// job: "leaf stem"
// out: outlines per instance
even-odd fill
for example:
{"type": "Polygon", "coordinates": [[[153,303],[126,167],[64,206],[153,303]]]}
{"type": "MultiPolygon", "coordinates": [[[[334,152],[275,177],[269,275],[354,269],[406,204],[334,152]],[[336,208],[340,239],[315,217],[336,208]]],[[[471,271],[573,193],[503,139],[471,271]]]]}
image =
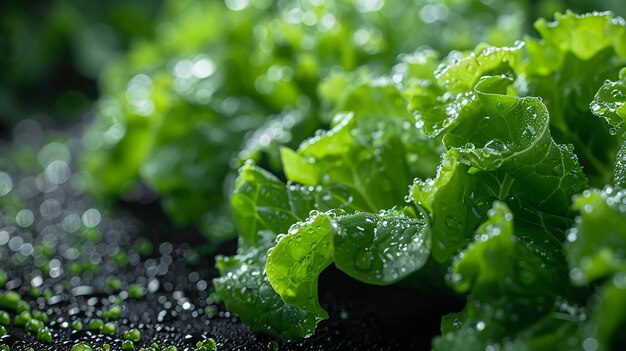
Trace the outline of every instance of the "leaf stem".
{"type": "Polygon", "coordinates": [[[504,201],[506,197],[507,197],[512,186],[515,181],[515,179],[507,173],[506,173],[502,183],[501,184],[500,190],[498,195],[498,199],[502,201],[504,201]]]}

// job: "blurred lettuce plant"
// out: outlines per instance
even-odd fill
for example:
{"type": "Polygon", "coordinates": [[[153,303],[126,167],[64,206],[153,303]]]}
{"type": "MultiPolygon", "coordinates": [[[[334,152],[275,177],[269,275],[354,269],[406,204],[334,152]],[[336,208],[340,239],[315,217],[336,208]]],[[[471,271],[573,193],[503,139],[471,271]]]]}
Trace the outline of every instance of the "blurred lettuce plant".
{"type": "Polygon", "coordinates": [[[9,127],[34,114],[40,114],[64,121],[77,117],[90,107],[92,100],[97,97],[96,80],[105,64],[123,55],[130,42],[137,38],[152,38],[154,33],[153,19],[161,1],[145,0],[111,1],[92,3],[70,0],[53,0],[42,2],[4,2],[0,7],[0,124],[9,127]]]}
{"type": "Polygon", "coordinates": [[[83,137],[88,150],[83,163],[93,192],[105,198],[137,197],[137,185],[145,182],[161,196],[163,208],[179,225],[192,224],[217,241],[231,237],[233,232],[229,220],[220,220],[227,209],[223,204],[232,182],[231,169],[247,159],[253,159],[275,169],[280,168],[279,145],[295,147],[297,143],[330,121],[318,117],[337,108],[333,89],[321,99],[318,94],[319,82],[333,74],[335,83],[352,79],[345,74],[365,65],[368,72],[386,71],[394,63],[398,55],[423,45],[444,51],[469,48],[482,40],[497,45],[509,45],[524,32],[528,21],[525,1],[500,2],[472,1],[419,1],[409,6],[403,1],[361,0],[340,2],[317,0],[295,1],[239,0],[204,2],[186,1],[166,1],[158,21],[154,40],[145,40],[135,43],[126,58],[110,64],[101,80],[103,96],[98,103],[98,116],[83,137]]]}

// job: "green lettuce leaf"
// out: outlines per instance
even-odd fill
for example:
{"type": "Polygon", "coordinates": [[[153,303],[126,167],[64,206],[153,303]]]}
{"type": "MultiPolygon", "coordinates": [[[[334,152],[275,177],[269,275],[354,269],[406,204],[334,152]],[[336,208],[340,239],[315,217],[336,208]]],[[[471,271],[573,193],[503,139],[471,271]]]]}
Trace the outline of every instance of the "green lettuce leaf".
{"type": "Polygon", "coordinates": [[[332,256],[333,251],[331,229],[331,215],[324,213],[312,215],[307,221],[294,224],[287,234],[280,237],[275,246],[268,251],[268,257],[266,267],[266,272],[268,281],[284,302],[310,313],[321,319],[328,319],[328,314],[319,304],[317,294],[318,280],[319,274],[333,261],[332,256]]]}
{"type": "Polygon", "coordinates": [[[286,232],[291,224],[306,216],[313,205],[313,192],[306,189],[288,189],[284,183],[270,173],[253,165],[250,161],[240,169],[230,201],[238,228],[240,237],[246,242],[254,244],[258,241],[257,237],[260,231],[267,230],[275,234],[286,232]]]}
{"type": "Polygon", "coordinates": [[[402,211],[382,211],[376,214],[362,212],[348,215],[339,216],[332,222],[333,236],[334,258],[336,266],[351,277],[369,284],[380,285],[388,285],[401,280],[424,266],[429,256],[430,250],[430,229],[426,219],[422,214],[415,214],[412,209],[407,208],[402,211]]]}
{"type": "MultiPolygon", "coordinates": [[[[597,12],[579,15],[567,10],[565,14],[555,13],[555,21],[549,22],[544,19],[540,19],[535,23],[535,27],[545,41],[546,45],[556,47],[560,53],[570,52],[583,60],[588,60],[603,50],[608,47],[612,47],[619,56],[626,57],[626,33],[624,20],[620,17],[616,17],[610,12],[597,12]]],[[[552,63],[558,66],[558,63],[552,63]]]]}
{"type": "MultiPolygon", "coordinates": [[[[269,248],[266,270],[270,282],[285,303],[299,308],[311,315],[317,321],[329,317],[319,305],[317,297],[317,279],[322,270],[336,259],[338,267],[355,278],[375,284],[389,284],[402,279],[423,266],[428,258],[429,235],[426,220],[412,211],[371,214],[359,213],[334,217],[335,213],[320,213],[316,210],[332,208],[336,211],[356,211],[338,189],[339,184],[329,189],[282,184],[276,177],[248,162],[240,171],[231,203],[241,234],[238,255],[233,258],[221,258],[217,264],[223,277],[214,282],[219,293],[228,295],[226,302],[229,309],[253,326],[260,326],[260,317],[251,312],[248,304],[250,299],[246,294],[261,294],[260,289],[265,289],[263,284],[264,272],[258,277],[259,272],[249,268],[240,269],[239,264],[243,259],[248,265],[265,263],[265,256],[258,255],[269,248]],[[255,282],[258,286],[248,285],[245,294],[232,294],[236,280],[255,282]],[[276,247],[266,243],[277,237],[276,247]],[[338,249],[334,249],[333,240],[337,241],[338,249]]],[[[274,304],[273,299],[253,300],[259,308],[271,310],[268,304],[274,304]]],[[[262,320],[270,327],[282,322],[269,314],[262,320]]],[[[297,318],[301,314],[292,315],[289,308],[282,312],[284,318],[297,318]]],[[[302,326],[297,329],[304,333],[307,329],[302,326]]],[[[275,335],[276,330],[264,330],[275,335]]]]}
{"type": "Polygon", "coordinates": [[[264,272],[267,249],[272,246],[272,233],[266,233],[259,246],[239,251],[237,255],[230,257],[218,256],[216,264],[221,276],[213,281],[216,291],[220,296],[229,310],[235,312],[254,332],[263,332],[287,340],[305,337],[312,335],[317,324],[321,320],[320,316],[285,303],[281,299],[269,283],[264,272]]]}
{"type": "Polygon", "coordinates": [[[595,345],[598,350],[619,349],[624,344],[623,331],[626,315],[624,308],[626,304],[626,228],[626,190],[607,186],[603,190],[593,189],[585,191],[574,199],[574,206],[580,213],[577,223],[568,233],[565,248],[570,266],[569,274],[572,282],[577,285],[596,285],[597,292],[589,298],[589,317],[581,331],[586,342],[595,345]]]}
{"type": "Polygon", "coordinates": [[[534,344],[535,349],[547,349],[545,343],[553,347],[552,340],[577,327],[551,321],[551,314],[555,312],[557,303],[561,294],[567,294],[567,270],[558,241],[555,245],[537,244],[539,240],[546,238],[543,232],[526,231],[522,228],[516,228],[512,212],[504,203],[496,201],[489,212],[488,217],[476,232],[474,242],[456,258],[450,276],[451,283],[458,292],[469,292],[468,303],[462,312],[444,317],[442,324],[442,336],[435,339],[432,346],[436,350],[462,349],[466,350],[505,349],[524,349],[522,345],[534,344]],[[529,328],[541,329],[528,335],[529,328]],[[512,347],[512,341],[518,343],[517,347],[512,347]],[[539,337],[546,332],[547,336],[539,337]]]}
{"type": "MultiPolygon", "coordinates": [[[[603,184],[611,176],[611,168],[606,166],[611,163],[620,144],[610,135],[617,130],[601,122],[592,115],[589,104],[605,79],[614,78],[622,67],[626,67],[626,59],[623,43],[626,39],[624,20],[609,13],[597,13],[578,15],[569,12],[562,15],[558,13],[556,22],[539,21],[536,25],[543,40],[528,38],[512,47],[506,48],[479,46],[472,52],[454,52],[442,61],[438,69],[430,76],[420,76],[405,88],[404,93],[410,101],[409,108],[416,117],[418,125],[426,135],[438,135],[454,127],[464,108],[477,98],[473,90],[479,79],[485,76],[504,74],[513,79],[514,83],[507,88],[509,95],[540,97],[550,113],[549,126],[553,137],[557,144],[572,144],[583,166],[594,184],[603,184]]],[[[597,111],[601,111],[602,104],[591,104],[597,111]]],[[[607,86],[611,93],[617,89],[607,86]]]]}
{"type": "Polygon", "coordinates": [[[354,205],[364,210],[371,211],[392,207],[397,204],[403,203],[406,187],[412,179],[408,163],[410,159],[400,136],[402,125],[393,120],[377,118],[372,116],[358,118],[352,113],[338,116],[339,122],[331,130],[303,142],[296,152],[286,148],[282,149],[282,155],[285,174],[289,180],[305,185],[316,186],[325,186],[337,183],[345,185],[351,189],[354,205]]]}
{"type": "Polygon", "coordinates": [[[288,234],[279,236],[276,246],[269,250],[266,268],[267,278],[284,302],[311,313],[320,318],[328,318],[327,314],[319,305],[317,293],[317,282],[319,274],[329,265],[334,262],[339,269],[356,279],[370,284],[385,285],[397,282],[423,267],[429,257],[429,228],[425,218],[408,209],[404,211],[391,211],[375,214],[362,212],[353,214],[338,214],[333,212],[315,213],[305,221],[295,224],[289,229],[288,234]]]}
{"type": "Polygon", "coordinates": [[[571,214],[568,209],[571,196],[583,190],[587,184],[586,178],[572,149],[555,143],[550,134],[548,112],[539,98],[520,98],[504,94],[510,81],[501,77],[489,77],[482,80],[476,85],[477,103],[470,104],[463,111],[456,125],[444,137],[444,145],[459,148],[472,167],[485,171],[496,170],[504,171],[514,180],[507,191],[540,211],[565,216],[571,214]]]}
{"type": "Polygon", "coordinates": [[[411,194],[414,200],[424,206],[431,214],[433,233],[433,256],[442,263],[452,254],[465,246],[470,238],[468,233],[472,233],[483,219],[494,200],[508,201],[530,218],[552,218],[551,223],[559,225],[558,229],[565,229],[570,222],[558,219],[574,216],[569,207],[571,197],[586,188],[587,180],[572,149],[555,143],[550,134],[548,111],[538,98],[520,98],[504,94],[511,81],[505,78],[497,76],[482,79],[475,87],[476,99],[464,106],[454,124],[444,135],[444,145],[450,149],[444,158],[436,178],[423,181],[418,179],[412,187],[411,194]]]}
{"type": "MultiPolygon", "coordinates": [[[[626,67],[619,72],[619,81],[614,81],[606,80],[600,89],[599,89],[590,105],[591,111],[597,116],[605,119],[611,127],[609,131],[612,135],[620,133],[626,135],[624,132],[624,121],[626,121],[626,67]]],[[[615,158],[615,164],[613,172],[613,184],[626,188],[626,141],[623,141],[621,146],[615,158]]]]}
{"type": "Polygon", "coordinates": [[[336,184],[326,187],[303,186],[294,184],[286,184],[270,173],[248,161],[239,171],[239,175],[235,182],[234,188],[230,201],[233,214],[240,233],[240,238],[249,244],[255,245],[258,240],[259,231],[268,230],[276,235],[287,232],[292,224],[306,219],[312,210],[327,211],[333,209],[352,211],[360,209],[353,206],[349,189],[340,184],[336,184]]]}
{"type": "MultiPolygon", "coordinates": [[[[520,51],[523,46],[521,41],[517,46],[500,48],[481,45],[472,52],[464,54],[457,52],[450,54],[429,77],[418,71],[420,79],[416,80],[405,88],[404,94],[409,98],[409,110],[413,112],[420,127],[426,135],[438,135],[452,127],[464,107],[476,99],[473,89],[480,79],[485,76],[511,73],[511,67],[519,61],[520,51]]],[[[429,55],[427,60],[420,62],[423,66],[432,65],[433,56],[429,55]]]]}
{"type": "MultiPolygon", "coordinates": [[[[312,211],[336,209],[354,212],[356,208],[352,206],[351,194],[339,183],[325,188],[282,183],[278,178],[249,161],[242,166],[236,179],[230,203],[240,235],[239,248],[236,256],[230,257],[219,257],[216,264],[222,276],[214,281],[214,285],[230,311],[238,314],[253,330],[265,332],[287,340],[307,336],[314,332],[316,324],[321,320],[327,318],[327,314],[321,307],[301,309],[285,303],[268,282],[265,271],[266,261],[266,252],[273,247],[277,238],[283,238],[285,233],[292,232],[296,227],[291,224],[306,220],[312,211]]],[[[310,284],[315,284],[314,292],[317,297],[317,276],[310,278],[310,284]]]]}
{"type": "MultiPolygon", "coordinates": [[[[320,320],[328,317],[317,299],[317,277],[325,267],[336,260],[338,267],[356,278],[375,284],[389,284],[400,280],[423,266],[429,255],[429,236],[426,221],[421,214],[411,210],[371,213],[384,208],[391,208],[405,203],[406,188],[416,174],[432,174],[442,143],[437,139],[428,139],[410,124],[411,116],[403,109],[399,108],[404,101],[396,88],[388,82],[375,84],[367,79],[362,83],[356,83],[345,94],[345,100],[338,106],[357,110],[336,116],[332,129],[306,141],[296,151],[286,148],[281,149],[282,163],[289,183],[285,184],[272,174],[248,162],[240,169],[230,201],[231,206],[240,234],[240,256],[258,250],[264,236],[270,234],[277,238],[276,247],[270,249],[266,269],[270,281],[285,303],[298,307],[320,320]],[[376,110],[357,109],[369,93],[378,94],[385,103],[376,110]],[[328,216],[336,213],[337,217],[332,219],[332,223],[344,222],[349,234],[338,239],[340,250],[333,246],[335,231],[328,216]],[[366,251],[372,255],[371,267],[364,267],[364,263],[366,251]]],[[[231,301],[229,309],[239,314],[245,322],[258,323],[240,304],[231,301]]]]}
{"type": "Polygon", "coordinates": [[[587,284],[596,280],[618,272],[626,271],[626,190],[611,187],[607,187],[602,191],[594,189],[585,191],[582,195],[575,197],[573,207],[580,212],[580,218],[576,225],[568,232],[566,249],[571,268],[570,275],[575,284],[587,284]]]}
{"type": "Polygon", "coordinates": [[[610,131],[612,135],[622,131],[626,120],[626,68],[620,71],[619,76],[620,81],[613,81],[607,80],[599,89],[590,105],[590,109],[595,115],[605,119],[611,127],[610,131]]]}
{"type": "Polygon", "coordinates": [[[544,41],[527,40],[529,56],[525,65],[517,70],[525,78],[518,84],[520,95],[541,96],[550,113],[550,124],[553,136],[558,143],[572,144],[586,172],[593,184],[605,184],[611,175],[610,167],[619,144],[616,139],[611,137],[611,127],[599,121],[593,116],[589,106],[594,96],[605,80],[616,77],[620,69],[626,66],[626,53],[625,49],[626,33],[623,19],[610,13],[593,13],[581,15],[569,12],[555,15],[556,21],[550,22],[541,19],[535,24],[544,41]]]}
{"type": "Polygon", "coordinates": [[[436,178],[423,181],[417,178],[411,189],[411,198],[425,208],[430,214],[430,221],[432,229],[432,256],[440,262],[444,262],[456,251],[466,246],[471,237],[472,232],[482,221],[484,216],[499,193],[502,186],[499,179],[504,179],[504,175],[497,176],[490,173],[485,173],[478,177],[469,173],[470,167],[461,162],[461,158],[457,149],[451,149],[444,157],[436,178]]]}

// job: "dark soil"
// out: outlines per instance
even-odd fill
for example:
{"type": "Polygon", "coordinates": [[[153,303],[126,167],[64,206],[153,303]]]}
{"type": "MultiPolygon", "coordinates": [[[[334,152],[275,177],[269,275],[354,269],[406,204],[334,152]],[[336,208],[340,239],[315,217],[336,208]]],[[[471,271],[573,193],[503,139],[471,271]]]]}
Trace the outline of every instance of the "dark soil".
{"type": "MultiPolygon", "coordinates": [[[[37,174],[5,155],[0,161],[12,178],[13,188],[10,193],[0,198],[0,268],[9,275],[4,290],[17,291],[33,310],[40,310],[48,315],[48,325],[53,335],[52,344],[39,342],[21,327],[7,326],[9,336],[0,338],[0,342],[9,345],[12,350],[69,350],[77,343],[84,342],[94,347],[110,344],[112,350],[121,350],[123,332],[135,327],[141,331],[141,340],[134,344],[137,350],[157,342],[161,347],[174,345],[180,350],[192,350],[197,342],[210,337],[218,341],[218,350],[272,350],[278,345],[278,350],[429,350],[432,338],[438,334],[441,316],[462,309],[463,302],[446,295],[420,294],[411,289],[394,286],[381,287],[366,285],[351,279],[333,267],[326,270],[320,278],[320,302],[330,315],[330,319],[321,323],[316,334],[308,339],[290,343],[282,343],[268,336],[252,333],[242,321],[229,313],[213,294],[212,281],[217,275],[212,255],[201,256],[205,240],[192,229],[173,228],[156,203],[122,203],[115,214],[99,208],[80,189],[80,178],[48,170],[37,174]],[[103,319],[102,314],[117,301],[124,308],[120,318],[112,321],[116,326],[115,336],[106,336],[97,331],[90,331],[87,324],[94,319],[103,319]],[[18,211],[29,208],[33,220],[31,224],[16,219],[18,211]],[[142,292],[141,296],[132,298],[129,294],[131,283],[142,292]],[[82,331],[73,330],[72,322],[79,320],[84,325],[82,331]],[[117,279],[120,283],[119,290],[110,282],[117,279]]],[[[236,247],[233,241],[218,248],[218,254],[233,254],[236,247]]]]}

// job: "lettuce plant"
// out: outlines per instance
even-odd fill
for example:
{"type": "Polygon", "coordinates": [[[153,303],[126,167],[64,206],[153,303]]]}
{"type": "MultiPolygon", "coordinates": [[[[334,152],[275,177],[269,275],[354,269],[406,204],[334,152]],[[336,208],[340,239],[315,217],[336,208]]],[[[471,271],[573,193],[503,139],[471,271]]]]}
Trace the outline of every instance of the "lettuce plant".
{"type": "Polygon", "coordinates": [[[608,350],[623,344],[626,297],[626,145],[624,136],[626,115],[626,26],[623,19],[607,12],[579,15],[569,12],[556,15],[555,21],[538,20],[535,25],[539,38],[528,37],[508,47],[480,45],[471,51],[454,51],[444,58],[429,49],[404,55],[388,76],[360,72],[329,77],[321,86],[322,97],[332,101],[330,128],[302,142],[296,149],[281,147],[281,171],[269,172],[249,161],[241,167],[229,202],[240,233],[237,255],[217,258],[221,276],[213,283],[229,309],[239,315],[251,328],[290,340],[311,335],[328,314],[318,301],[318,277],[331,263],[352,278],[369,284],[386,285],[410,279],[429,285],[426,276],[439,275],[452,290],[467,297],[466,308],[442,319],[441,334],[432,341],[434,350],[608,350]]]}
{"type": "Polygon", "coordinates": [[[215,243],[230,238],[234,232],[224,203],[233,181],[235,169],[247,159],[253,159],[278,173],[281,169],[280,145],[295,147],[318,128],[327,126],[336,101],[327,95],[338,95],[335,90],[348,82],[345,74],[363,66],[372,72],[384,71],[394,64],[397,54],[414,49],[416,45],[428,45],[438,50],[467,49],[482,41],[500,45],[509,45],[524,32],[530,14],[525,10],[530,1],[520,0],[503,2],[430,0],[419,0],[412,6],[397,0],[351,1],[210,1],[166,0],[155,28],[155,39],[135,42],[126,58],[109,64],[101,79],[103,95],[98,104],[97,118],[85,133],[84,140],[87,150],[83,163],[89,189],[99,197],[137,200],[139,184],[145,183],[159,195],[164,210],[176,224],[196,226],[215,243]],[[320,86],[321,80],[330,75],[334,77],[325,87],[320,86]]]}

